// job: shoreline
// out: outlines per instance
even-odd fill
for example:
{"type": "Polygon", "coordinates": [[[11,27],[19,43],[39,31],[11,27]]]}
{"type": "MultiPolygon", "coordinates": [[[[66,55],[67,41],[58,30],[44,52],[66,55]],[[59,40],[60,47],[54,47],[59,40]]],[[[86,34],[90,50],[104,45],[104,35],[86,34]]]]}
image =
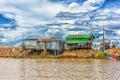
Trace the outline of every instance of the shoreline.
{"type": "MultiPolygon", "coordinates": [[[[108,59],[107,55],[105,54],[113,53],[110,55],[114,55],[118,52],[119,55],[120,48],[116,49],[118,48],[108,49],[108,52],[107,53],[101,52],[98,50],[79,50],[65,51],[62,53],[58,55],[55,55],[57,56],[47,53],[42,53],[44,52],[39,53],[33,52],[35,53],[27,53],[27,50],[25,53],[24,51],[22,47],[18,46],[19,47],[9,46],[0,46],[0,58],[13,58],[18,59],[18,58],[23,59],[27,58],[25,59],[108,59]],[[22,52],[24,52],[24,53],[20,58],[19,55],[21,55],[22,52]]],[[[112,58],[111,56],[109,59],[112,58]]],[[[114,57],[113,59],[115,59],[114,57]]]]}
{"type": "Polygon", "coordinates": [[[52,59],[48,58],[50,59],[43,58],[35,59],[37,58],[1,58],[0,56],[0,61],[2,59],[2,60],[6,59],[7,61],[7,59],[20,60],[34,60],[47,61],[53,61],[51,60],[56,61],[65,61],[63,60],[67,61],[71,61],[84,60],[89,60],[87,61],[91,60],[89,61],[94,60],[110,60],[108,59],[91,59],[93,58],[89,59],[85,59],[81,58],[83,59],[77,58],[62,58],[52,59]]]}

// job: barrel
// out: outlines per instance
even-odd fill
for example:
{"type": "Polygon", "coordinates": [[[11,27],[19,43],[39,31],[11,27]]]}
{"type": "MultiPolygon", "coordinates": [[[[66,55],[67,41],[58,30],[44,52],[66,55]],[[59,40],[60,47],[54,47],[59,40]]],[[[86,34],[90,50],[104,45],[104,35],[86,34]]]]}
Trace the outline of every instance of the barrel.
{"type": "Polygon", "coordinates": [[[116,59],[116,55],[112,55],[112,58],[115,59],[116,59]]]}
{"type": "Polygon", "coordinates": [[[103,51],[103,46],[100,46],[99,49],[102,53],[103,51]]]}
{"type": "Polygon", "coordinates": [[[107,54],[106,56],[108,59],[111,58],[112,55],[111,54],[107,54]]]}

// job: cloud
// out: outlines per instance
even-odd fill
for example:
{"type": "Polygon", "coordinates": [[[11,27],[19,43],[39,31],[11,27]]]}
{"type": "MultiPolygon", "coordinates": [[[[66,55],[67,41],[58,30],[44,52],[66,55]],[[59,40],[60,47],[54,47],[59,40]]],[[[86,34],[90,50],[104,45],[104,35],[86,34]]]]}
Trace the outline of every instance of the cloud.
{"type": "MultiPolygon", "coordinates": [[[[71,29],[72,28],[66,25],[67,30],[72,32],[76,32],[77,30],[75,29],[83,28],[79,30],[83,33],[85,33],[90,32],[89,27],[92,27],[94,32],[94,33],[98,33],[102,31],[102,26],[106,26],[105,27],[106,40],[113,40],[113,35],[114,37],[114,39],[118,39],[119,36],[118,35],[119,31],[118,31],[120,23],[120,12],[119,7],[110,7],[112,8],[106,7],[102,8],[102,7],[106,1],[102,0],[89,0],[87,1],[82,4],[75,3],[71,3],[68,8],[67,11],[59,13],[57,16],[58,17],[62,20],[67,22],[65,23],[69,23],[68,25],[70,24],[69,21],[70,20],[73,25],[71,25],[75,27],[71,29]]],[[[118,40],[117,40],[115,41],[120,43],[120,41],[118,40]]],[[[113,2],[110,4],[114,4],[113,2]]]]}
{"type": "Polygon", "coordinates": [[[70,4],[67,11],[70,12],[76,13],[81,12],[87,12],[100,8],[104,2],[104,0],[88,0],[82,4],[76,3],[74,2],[70,4]]]}
{"type": "MultiPolygon", "coordinates": [[[[16,23],[17,27],[16,25],[16,30],[14,31],[7,31],[7,33],[10,35],[7,35],[8,38],[13,38],[11,39],[8,39],[12,41],[12,39],[13,39],[13,41],[15,37],[13,36],[21,36],[17,34],[21,34],[18,32],[21,31],[22,31],[28,35],[25,36],[29,36],[30,35],[26,33],[34,32],[32,33],[35,34],[43,34],[41,35],[45,34],[44,29],[44,25],[51,23],[57,22],[56,21],[57,19],[55,18],[56,14],[57,14],[61,11],[65,9],[66,7],[59,3],[54,3],[50,2],[47,0],[32,0],[28,1],[24,0],[15,0],[17,1],[9,0],[3,0],[2,2],[1,0],[0,10],[0,14],[4,15],[6,18],[11,19],[9,18],[15,19],[16,23]],[[14,34],[15,32],[16,34],[14,34]],[[40,31],[42,32],[39,32],[40,31]]],[[[4,26],[9,26],[12,24],[1,24],[4,26]]],[[[5,37],[6,35],[6,34],[5,32],[4,35],[5,37]]],[[[48,26],[47,28],[49,29],[48,26]]]]}
{"type": "MultiPolygon", "coordinates": [[[[25,37],[32,35],[39,35],[62,36],[62,37],[69,34],[78,33],[82,34],[85,33],[90,33],[90,27],[91,25],[94,29],[94,32],[101,32],[102,29],[101,26],[105,26],[107,38],[112,39],[112,36],[115,35],[117,36],[113,38],[119,37],[118,36],[118,32],[119,33],[118,29],[120,24],[120,11],[119,7],[116,7],[119,5],[112,7],[108,7],[109,6],[114,5],[114,2],[109,1],[109,5],[107,0],[66,0],[28,0],[30,1],[24,0],[15,0],[17,1],[11,0],[3,0],[1,1],[0,10],[0,14],[5,15],[3,16],[9,19],[14,19],[16,27],[14,28],[17,30],[13,30],[2,28],[0,28],[2,30],[9,30],[7,31],[3,31],[1,34],[5,37],[7,37],[2,40],[4,42],[3,43],[7,45],[8,39],[10,43],[11,42],[12,46],[14,44],[20,44],[16,42],[20,41],[22,38],[22,33],[24,33],[25,37]],[[107,7],[104,7],[102,7],[106,5],[107,7]],[[111,33],[111,34],[109,33],[110,31],[111,33]],[[18,38],[17,39],[17,40],[14,39],[18,38]]],[[[5,23],[7,24],[1,24],[4,26],[12,26],[13,23],[9,24],[5,23]]]]}
{"type": "Polygon", "coordinates": [[[41,24],[41,20],[43,23],[43,25],[46,21],[50,21],[50,19],[54,18],[54,16],[62,10],[64,10],[65,7],[63,5],[55,3],[48,2],[47,0],[39,0],[33,1],[35,0],[31,0],[28,2],[29,1],[19,0],[14,1],[12,0],[5,0],[2,2],[5,2],[1,5],[0,10],[0,12],[5,12],[3,13],[8,12],[6,13],[10,12],[15,14],[14,16],[16,21],[17,21],[18,24],[26,24],[24,23],[31,24],[29,23],[33,24],[31,23],[35,24],[33,23],[37,24],[41,24]]]}

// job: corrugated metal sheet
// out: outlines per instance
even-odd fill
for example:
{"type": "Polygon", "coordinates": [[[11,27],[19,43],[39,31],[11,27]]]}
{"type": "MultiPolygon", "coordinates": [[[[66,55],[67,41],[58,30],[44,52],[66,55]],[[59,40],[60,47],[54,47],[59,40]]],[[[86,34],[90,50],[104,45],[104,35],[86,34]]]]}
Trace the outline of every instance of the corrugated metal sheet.
{"type": "Polygon", "coordinates": [[[33,46],[33,47],[37,46],[36,41],[30,40],[29,41],[25,41],[25,46],[33,46]]]}
{"type": "Polygon", "coordinates": [[[25,39],[25,49],[38,50],[42,50],[45,52],[49,51],[47,52],[51,51],[51,53],[58,54],[56,53],[61,53],[64,49],[64,42],[63,42],[57,38],[55,37],[36,37],[38,38],[35,37],[33,38],[29,38],[25,39]]]}
{"type": "Polygon", "coordinates": [[[91,37],[91,35],[89,34],[85,34],[87,35],[69,35],[65,37],[68,38],[82,38],[87,39],[91,37]]]}
{"type": "Polygon", "coordinates": [[[34,40],[43,41],[47,41],[56,40],[57,38],[56,37],[44,36],[30,36],[25,40],[34,40]]]}
{"type": "Polygon", "coordinates": [[[67,40],[66,43],[88,43],[90,41],[87,39],[84,39],[80,40],[67,40]]]}

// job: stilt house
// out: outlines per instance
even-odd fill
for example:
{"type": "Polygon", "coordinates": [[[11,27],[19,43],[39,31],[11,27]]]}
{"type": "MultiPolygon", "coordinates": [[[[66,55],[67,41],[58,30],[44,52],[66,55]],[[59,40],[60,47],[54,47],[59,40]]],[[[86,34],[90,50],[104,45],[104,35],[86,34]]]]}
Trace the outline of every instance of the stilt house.
{"type": "Polygon", "coordinates": [[[49,37],[40,36],[36,36],[29,38],[25,39],[24,43],[25,41],[25,49],[36,50],[41,51],[45,53],[50,53],[55,55],[59,54],[64,51],[64,42],[55,37],[51,37],[47,36],[49,37]]]}
{"type": "Polygon", "coordinates": [[[85,34],[83,35],[70,35],[66,36],[66,49],[70,50],[73,49],[91,49],[92,43],[92,41],[94,38],[92,34],[85,34]]]}

